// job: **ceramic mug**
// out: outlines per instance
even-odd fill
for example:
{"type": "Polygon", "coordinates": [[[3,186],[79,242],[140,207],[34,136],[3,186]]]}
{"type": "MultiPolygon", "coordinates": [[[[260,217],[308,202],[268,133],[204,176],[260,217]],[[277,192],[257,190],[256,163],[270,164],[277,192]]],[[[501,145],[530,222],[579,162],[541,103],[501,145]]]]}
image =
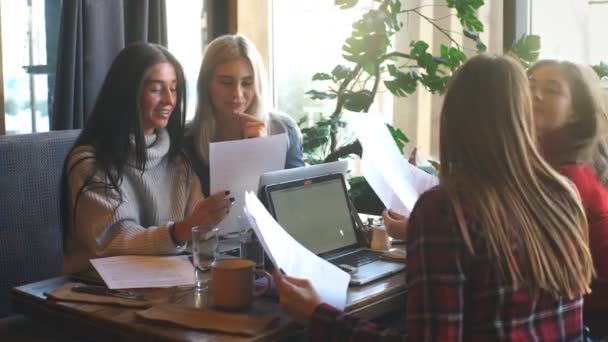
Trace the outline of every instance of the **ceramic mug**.
{"type": "Polygon", "coordinates": [[[254,268],[255,264],[252,260],[242,259],[224,259],[214,261],[211,266],[210,299],[211,305],[220,309],[229,310],[235,310],[244,309],[248,307],[252,304],[254,299],[264,294],[270,289],[271,283],[271,277],[268,272],[254,268]],[[266,285],[261,289],[255,292],[254,279],[255,274],[266,277],[266,285]]]}
{"type": "Polygon", "coordinates": [[[371,226],[372,234],[371,249],[381,251],[385,251],[391,248],[391,242],[388,233],[384,227],[377,227],[371,226]]]}

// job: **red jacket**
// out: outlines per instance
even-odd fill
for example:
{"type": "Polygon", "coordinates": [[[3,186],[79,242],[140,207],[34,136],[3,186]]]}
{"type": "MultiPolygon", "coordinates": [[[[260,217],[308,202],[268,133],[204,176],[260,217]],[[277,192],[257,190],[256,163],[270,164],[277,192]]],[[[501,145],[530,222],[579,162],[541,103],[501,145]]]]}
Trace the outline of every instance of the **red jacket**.
{"type": "Polygon", "coordinates": [[[584,311],[583,315],[585,324],[589,326],[593,335],[597,334],[608,335],[608,191],[599,180],[592,168],[588,165],[582,164],[569,164],[558,168],[560,172],[571,180],[576,186],[580,194],[586,213],[588,222],[590,246],[597,277],[592,283],[592,293],[584,297],[584,311]]]}

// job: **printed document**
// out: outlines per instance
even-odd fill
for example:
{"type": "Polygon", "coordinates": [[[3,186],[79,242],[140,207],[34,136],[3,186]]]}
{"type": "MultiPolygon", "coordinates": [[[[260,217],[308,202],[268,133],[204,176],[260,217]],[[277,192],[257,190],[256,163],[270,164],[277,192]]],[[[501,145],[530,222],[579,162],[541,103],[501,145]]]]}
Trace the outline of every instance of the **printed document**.
{"type": "Polygon", "coordinates": [[[229,214],[219,225],[220,235],[239,231],[237,217],[243,215],[244,195],[246,191],[256,191],[261,175],[266,172],[284,169],[288,141],[287,134],[280,134],[264,137],[247,139],[214,143],[210,144],[210,159],[209,163],[210,169],[210,193],[229,190],[235,199],[229,214]]]}
{"type": "Polygon", "coordinates": [[[399,151],[387,127],[381,120],[370,115],[361,115],[351,120],[350,124],[363,149],[362,164],[362,172],[368,182],[382,201],[387,209],[391,209],[405,216],[409,216],[417,200],[421,194],[438,184],[438,178],[410,164],[399,151]]]}
{"type": "Polygon", "coordinates": [[[192,264],[186,255],[174,256],[139,256],[129,255],[92,259],[90,260],[96,270],[110,289],[140,288],[167,287],[187,285],[194,285],[194,270],[192,264]]]}
{"type": "Polygon", "coordinates": [[[290,276],[309,279],[320,296],[321,300],[339,309],[344,310],[346,303],[348,286],[351,276],[334,265],[316,255],[301,245],[277,223],[253,192],[247,192],[245,200],[245,213],[275,268],[281,269],[290,276]]]}

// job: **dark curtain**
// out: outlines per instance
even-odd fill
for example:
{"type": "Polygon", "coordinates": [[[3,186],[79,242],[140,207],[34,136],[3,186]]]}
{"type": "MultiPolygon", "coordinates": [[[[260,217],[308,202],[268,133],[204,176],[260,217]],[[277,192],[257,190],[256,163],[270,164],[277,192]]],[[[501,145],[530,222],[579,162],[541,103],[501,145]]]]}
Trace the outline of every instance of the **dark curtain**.
{"type": "Polygon", "coordinates": [[[106,74],[114,58],[123,47],[137,41],[147,41],[167,46],[167,32],[165,0],[63,0],[61,23],[59,37],[53,114],[51,125],[52,130],[74,129],[83,127],[92,108],[106,74]]]}
{"type": "Polygon", "coordinates": [[[231,7],[231,0],[205,0],[204,5],[204,10],[206,13],[208,31],[206,36],[204,37],[204,41],[208,43],[214,39],[222,35],[234,33],[236,32],[231,32],[230,22],[233,16],[237,14],[232,12],[235,8],[233,3],[231,7]]]}

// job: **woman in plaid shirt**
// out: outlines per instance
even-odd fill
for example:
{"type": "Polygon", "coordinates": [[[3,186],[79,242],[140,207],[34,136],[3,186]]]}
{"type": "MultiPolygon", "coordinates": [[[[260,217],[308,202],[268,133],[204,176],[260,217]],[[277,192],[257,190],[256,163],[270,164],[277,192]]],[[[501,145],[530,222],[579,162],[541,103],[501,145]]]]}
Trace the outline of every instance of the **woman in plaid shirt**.
{"type": "Polygon", "coordinates": [[[594,271],[588,245],[588,232],[584,211],[572,186],[543,160],[536,148],[530,93],[524,71],[519,64],[507,57],[479,55],[467,61],[453,77],[445,98],[441,115],[440,144],[441,169],[439,186],[422,195],[411,214],[407,228],[407,246],[408,256],[407,281],[406,336],[395,329],[385,329],[323,304],[309,281],[275,274],[282,308],[299,322],[310,327],[311,340],[375,340],[476,341],[521,340],[566,341],[582,339],[582,295],[587,293],[594,271]]]}

